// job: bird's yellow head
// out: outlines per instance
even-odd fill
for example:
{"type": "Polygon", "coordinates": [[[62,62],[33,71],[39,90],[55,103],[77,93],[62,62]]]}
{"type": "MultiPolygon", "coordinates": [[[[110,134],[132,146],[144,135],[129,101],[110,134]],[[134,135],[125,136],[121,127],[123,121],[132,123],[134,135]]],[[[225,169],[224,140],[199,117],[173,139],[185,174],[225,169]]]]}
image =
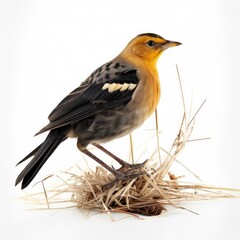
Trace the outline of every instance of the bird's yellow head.
{"type": "Polygon", "coordinates": [[[156,64],[157,61],[159,57],[163,52],[165,50],[171,47],[177,46],[181,44],[182,43],[167,40],[160,36],[156,34],[150,33],[145,33],[139,35],[130,41],[126,48],[123,50],[122,54],[123,54],[134,61],[145,62],[151,63],[152,64],[156,64]]]}

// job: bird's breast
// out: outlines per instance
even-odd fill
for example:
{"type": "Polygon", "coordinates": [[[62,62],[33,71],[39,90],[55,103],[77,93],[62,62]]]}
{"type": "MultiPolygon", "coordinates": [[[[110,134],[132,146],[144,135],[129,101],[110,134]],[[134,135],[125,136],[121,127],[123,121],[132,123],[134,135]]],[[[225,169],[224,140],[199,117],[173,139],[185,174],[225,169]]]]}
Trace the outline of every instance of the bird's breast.
{"type": "Polygon", "coordinates": [[[144,71],[144,73],[139,72],[139,85],[135,92],[131,103],[134,108],[135,106],[135,110],[139,111],[139,114],[142,114],[141,119],[144,121],[154,112],[157,107],[160,97],[160,84],[157,71],[156,69],[152,69],[151,71],[144,71]]]}

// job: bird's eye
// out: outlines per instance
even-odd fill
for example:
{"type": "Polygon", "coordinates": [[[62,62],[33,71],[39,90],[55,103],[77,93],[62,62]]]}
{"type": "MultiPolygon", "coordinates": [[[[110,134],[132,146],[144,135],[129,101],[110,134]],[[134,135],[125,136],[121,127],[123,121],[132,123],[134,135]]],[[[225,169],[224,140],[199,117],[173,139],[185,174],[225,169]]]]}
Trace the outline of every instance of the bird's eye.
{"type": "Polygon", "coordinates": [[[156,44],[157,43],[151,40],[149,40],[146,44],[148,47],[153,48],[156,44]]]}

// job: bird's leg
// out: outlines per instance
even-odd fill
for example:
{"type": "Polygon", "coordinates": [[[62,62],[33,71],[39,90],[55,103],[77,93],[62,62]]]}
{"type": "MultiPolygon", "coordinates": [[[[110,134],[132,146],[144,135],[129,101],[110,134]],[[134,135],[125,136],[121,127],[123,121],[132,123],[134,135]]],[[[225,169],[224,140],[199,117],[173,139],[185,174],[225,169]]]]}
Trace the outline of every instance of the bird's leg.
{"type": "Polygon", "coordinates": [[[79,141],[78,140],[77,146],[79,150],[94,160],[110,172],[114,175],[116,179],[109,183],[103,186],[103,189],[104,191],[108,189],[120,181],[127,181],[138,178],[146,174],[146,172],[138,171],[140,172],[132,172],[128,169],[129,170],[125,172],[121,172],[111,167],[104,162],[99,158],[92,153],[84,147],[83,147],[79,141]]]}
{"type": "Polygon", "coordinates": [[[107,149],[96,143],[92,143],[92,145],[96,147],[111,157],[115,160],[121,165],[123,166],[128,163],[126,163],[126,162],[119,158],[115,155],[109,151],[107,149]]]}
{"type": "Polygon", "coordinates": [[[111,157],[119,163],[122,167],[121,170],[122,168],[127,169],[133,169],[142,168],[145,164],[147,160],[142,163],[134,164],[130,164],[123,160],[118,157],[109,151],[107,149],[96,143],[92,143],[92,145],[96,147],[111,157]]]}
{"type": "Polygon", "coordinates": [[[109,171],[116,177],[117,181],[124,181],[134,179],[139,177],[147,173],[143,172],[133,173],[122,173],[111,167],[105,163],[100,159],[89,151],[90,150],[84,149],[80,149],[81,153],[82,152],[97,162],[101,165],[106,169],[109,171]]]}

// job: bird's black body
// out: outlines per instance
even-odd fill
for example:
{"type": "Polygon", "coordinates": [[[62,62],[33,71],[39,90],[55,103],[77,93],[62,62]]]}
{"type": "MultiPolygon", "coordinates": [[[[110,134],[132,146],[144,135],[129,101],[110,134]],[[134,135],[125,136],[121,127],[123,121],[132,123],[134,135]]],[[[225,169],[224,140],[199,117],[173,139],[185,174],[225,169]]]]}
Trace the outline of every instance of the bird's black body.
{"type": "Polygon", "coordinates": [[[26,188],[59,144],[69,137],[77,137],[79,146],[84,149],[89,143],[96,142],[104,142],[114,138],[122,136],[126,131],[130,131],[133,124],[129,124],[129,120],[126,116],[122,114],[122,108],[126,106],[131,99],[136,88],[131,90],[127,89],[123,91],[115,90],[110,93],[108,89],[102,90],[104,84],[134,84],[137,86],[138,82],[137,73],[135,69],[126,66],[120,63],[115,63],[109,62],[92,73],[82,84],[59,103],[49,116],[50,123],[36,134],[37,135],[43,132],[51,130],[44,142],[32,152],[23,159],[19,164],[33,156],[32,160],[20,174],[16,180],[16,185],[22,181],[22,188],[26,188]],[[126,126],[121,128],[118,126],[126,126]]]}

